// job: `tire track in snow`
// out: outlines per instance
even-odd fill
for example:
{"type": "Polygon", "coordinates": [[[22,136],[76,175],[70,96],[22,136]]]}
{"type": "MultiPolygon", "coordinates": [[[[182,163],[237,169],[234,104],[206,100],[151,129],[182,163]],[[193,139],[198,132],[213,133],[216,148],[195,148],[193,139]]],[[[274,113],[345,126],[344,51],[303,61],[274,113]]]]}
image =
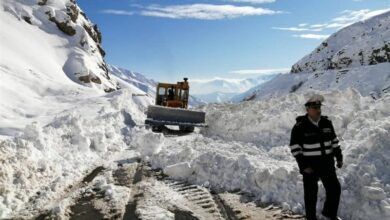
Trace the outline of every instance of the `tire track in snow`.
{"type": "Polygon", "coordinates": [[[306,219],[301,215],[294,214],[290,211],[286,210],[282,210],[282,208],[276,206],[270,205],[267,207],[263,208],[256,204],[252,202],[243,202],[246,200],[244,195],[242,195],[231,193],[221,193],[216,195],[218,199],[223,205],[226,209],[229,216],[232,216],[232,220],[264,220],[293,220],[291,219],[300,220],[306,219]]]}
{"type": "MultiPolygon", "coordinates": [[[[163,214],[169,213],[172,216],[168,219],[183,220],[282,220],[303,219],[303,217],[281,209],[272,205],[266,208],[262,208],[253,203],[246,203],[241,200],[243,196],[235,193],[214,193],[205,187],[171,179],[165,175],[161,170],[153,170],[150,165],[140,162],[127,161],[118,163],[118,167],[111,171],[115,186],[125,187],[129,188],[129,200],[117,207],[112,207],[113,201],[104,197],[104,192],[89,186],[90,190],[86,190],[75,199],[75,203],[67,208],[71,211],[66,215],[71,219],[123,219],[146,220],[154,220],[163,214]],[[152,197],[159,190],[165,191],[166,198],[174,194],[180,195],[185,200],[181,200],[187,209],[183,209],[180,205],[166,206],[156,203],[152,203],[156,209],[149,209],[148,204],[144,202],[152,197]],[[96,208],[97,200],[100,205],[96,208]],[[105,207],[104,210],[100,207],[105,207]],[[150,187],[144,187],[146,185],[150,187]]],[[[84,178],[80,188],[87,188],[88,183],[93,182],[94,178],[106,171],[102,167],[98,167],[84,178]]],[[[49,211],[37,217],[36,219],[51,219],[56,218],[49,211]]],[[[165,199],[169,201],[170,197],[165,199]]]]}
{"type": "MultiPolygon", "coordinates": [[[[100,166],[92,170],[89,174],[84,177],[82,181],[78,183],[73,186],[70,186],[70,189],[59,199],[56,201],[58,202],[72,196],[72,194],[81,188],[85,187],[98,175],[102,172],[104,171],[104,167],[100,166]]],[[[41,211],[41,213],[31,219],[39,220],[50,219],[56,218],[56,216],[52,211],[54,210],[48,209],[44,211],[41,211]]],[[[98,216],[98,213],[94,212],[93,216],[95,217],[95,215],[98,216]]]]}
{"type": "MultiPolygon", "coordinates": [[[[96,189],[92,188],[93,192],[88,191],[79,198],[76,202],[76,204],[70,207],[71,212],[70,217],[71,220],[96,219],[123,219],[127,206],[130,202],[127,201],[123,204],[117,204],[118,201],[105,197],[105,192],[100,189],[96,189]]],[[[130,190],[133,186],[134,182],[138,181],[137,178],[139,176],[138,171],[139,163],[130,160],[125,163],[118,163],[118,168],[112,171],[112,176],[114,180],[114,186],[125,187],[130,190]]]]}
{"type": "Polygon", "coordinates": [[[189,202],[193,204],[194,212],[195,212],[199,209],[203,209],[203,211],[210,215],[204,217],[212,217],[210,219],[221,220],[227,219],[224,211],[220,209],[220,206],[216,202],[213,197],[213,196],[207,188],[201,186],[189,184],[185,182],[176,181],[168,179],[163,180],[163,182],[172,189],[178,193],[184,196],[189,202]]]}

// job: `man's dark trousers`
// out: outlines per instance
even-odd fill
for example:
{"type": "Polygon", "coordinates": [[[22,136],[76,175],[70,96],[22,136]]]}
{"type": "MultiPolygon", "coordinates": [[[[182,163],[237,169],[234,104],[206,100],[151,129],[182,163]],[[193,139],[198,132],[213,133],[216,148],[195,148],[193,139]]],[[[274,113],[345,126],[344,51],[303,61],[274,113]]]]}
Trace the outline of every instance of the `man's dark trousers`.
{"type": "Polygon", "coordinates": [[[330,217],[336,217],[338,209],[341,191],[340,183],[337,178],[336,173],[334,166],[334,161],[332,157],[332,160],[326,159],[320,159],[316,161],[317,166],[313,166],[314,172],[310,174],[304,173],[303,172],[304,194],[306,217],[309,220],[316,220],[316,208],[318,188],[318,181],[320,178],[325,188],[326,194],[326,200],[323,207],[323,215],[330,217]]]}

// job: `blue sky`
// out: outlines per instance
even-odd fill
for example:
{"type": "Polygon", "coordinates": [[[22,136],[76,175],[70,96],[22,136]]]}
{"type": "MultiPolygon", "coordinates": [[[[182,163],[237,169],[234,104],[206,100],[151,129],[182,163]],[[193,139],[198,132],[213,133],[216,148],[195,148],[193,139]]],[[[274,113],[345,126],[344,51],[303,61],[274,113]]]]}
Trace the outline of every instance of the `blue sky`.
{"type": "Polygon", "coordinates": [[[390,8],[390,0],[212,0],[181,0],[78,0],[77,2],[91,20],[98,25],[103,35],[103,46],[106,51],[106,61],[111,64],[142,73],[148,77],[158,80],[171,81],[176,81],[187,75],[190,79],[232,78],[236,79],[254,77],[275,72],[286,72],[296,62],[305,55],[310,52],[329,35],[349,24],[381,12],[381,10],[390,8]]]}

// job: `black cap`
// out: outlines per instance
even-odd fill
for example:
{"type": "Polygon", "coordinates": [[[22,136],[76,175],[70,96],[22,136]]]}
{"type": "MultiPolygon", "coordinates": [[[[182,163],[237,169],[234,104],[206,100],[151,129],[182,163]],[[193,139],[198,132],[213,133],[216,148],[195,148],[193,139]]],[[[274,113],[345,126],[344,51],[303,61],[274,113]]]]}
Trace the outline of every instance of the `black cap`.
{"type": "Polygon", "coordinates": [[[320,107],[322,105],[321,101],[312,101],[314,102],[309,102],[305,103],[305,106],[308,107],[320,107]]]}

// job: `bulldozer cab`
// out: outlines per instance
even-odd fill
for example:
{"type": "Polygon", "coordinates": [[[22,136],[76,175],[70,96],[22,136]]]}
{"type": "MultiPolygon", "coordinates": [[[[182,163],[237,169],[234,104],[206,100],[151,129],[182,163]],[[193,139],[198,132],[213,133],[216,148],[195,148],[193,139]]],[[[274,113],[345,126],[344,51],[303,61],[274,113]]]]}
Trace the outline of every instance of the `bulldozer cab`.
{"type": "Polygon", "coordinates": [[[182,108],[187,109],[188,107],[189,88],[188,79],[184,77],[184,81],[180,82],[175,83],[177,84],[163,83],[158,83],[157,87],[155,104],[161,106],[171,107],[176,108],[182,108]]]}
{"type": "Polygon", "coordinates": [[[152,128],[153,131],[157,132],[161,132],[166,125],[175,126],[179,126],[179,130],[183,132],[193,132],[195,127],[206,127],[205,120],[205,112],[189,109],[188,110],[189,88],[188,78],[184,78],[184,81],[178,82],[176,84],[166,83],[158,83],[156,91],[156,96],[155,105],[149,105],[147,112],[147,117],[145,121],[145,125],[152,128]]]}

